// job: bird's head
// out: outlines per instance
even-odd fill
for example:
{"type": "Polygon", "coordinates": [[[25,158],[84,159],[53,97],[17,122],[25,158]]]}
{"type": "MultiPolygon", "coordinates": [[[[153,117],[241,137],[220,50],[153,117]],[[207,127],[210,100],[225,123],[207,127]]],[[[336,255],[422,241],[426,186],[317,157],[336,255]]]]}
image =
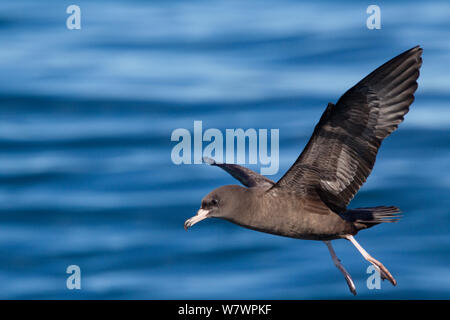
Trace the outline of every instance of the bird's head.
{"type": "Polygon", "coordinates": [[[227,185],[218,188],[212,191],[202,199],[201,206],[196,215],[185,221],[184,226],[185,230],[186,230],[195,224],[207,218],[215,217],[213,218],[231,219],[236,213],[239,203],[240,195],[246,192],[247,189],[243,187],[235,185],[227,185]]]}

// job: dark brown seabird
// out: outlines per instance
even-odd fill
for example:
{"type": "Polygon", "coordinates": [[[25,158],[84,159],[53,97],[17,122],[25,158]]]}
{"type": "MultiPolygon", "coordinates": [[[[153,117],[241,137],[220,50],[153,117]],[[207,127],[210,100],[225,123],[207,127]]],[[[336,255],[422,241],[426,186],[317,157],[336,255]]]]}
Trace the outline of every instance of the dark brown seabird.
{"type": "Polygon", "coordinates": [[[342,272],[352,293],[356,295],[356,290],[352,279],[336,255],[330,241],[337,239],[348,239],[364,257],[379,271],[383,280],[388,279],[395,287],[396,281],[386,267],[363,249],[354,237],[359,231],[384,222],[397,222],[400,210],[393,206],[384,206],[350,209],[346,207],[369,175],[374,165],[377,153],[383,139],[392,133],[403,120],[414,98],[422,60],[422,49],[417,46],[392,59],[371,73],[343,95],[336,104],[329,103],[315,128],[312,136],[297,160],[277,183],[247,168],[232,164],[220,164],[208,158],[204,161],[224,169],[245,186],[231,185],[223,186],[214,190],[202,199],[201,206],[196,215],[185,222],[184,226],[186,230],[197,222],[211,217],[224,219],[247,228],[276,235],[309,240],[321,240],[326,244],[336,267],[342,272]]]}

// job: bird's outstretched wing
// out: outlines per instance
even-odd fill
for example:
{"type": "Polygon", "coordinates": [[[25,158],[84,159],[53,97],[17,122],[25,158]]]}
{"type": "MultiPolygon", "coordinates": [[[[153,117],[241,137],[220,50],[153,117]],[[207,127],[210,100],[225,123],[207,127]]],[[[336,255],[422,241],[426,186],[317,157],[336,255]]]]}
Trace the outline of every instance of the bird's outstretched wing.
{"type": "Polygon", "coordinates": [[[422,61],[421,57],[422,49],[418,46],[403,53],[389,61],[374,71],[345,93],[338,101],[336,105],[329,103],[304,150],[293,165],[271,190],[278,188],[285,188],[291,191],[306,194],[316,195],[332,209],[337,212],[344,210],[361,186],[366,180],[374,165],[377,153],[383,139],[396,129],[413,102],[422,61]]]}
{"type": "Polygon", "coordinates": [[[214,159],[204,157],[203,160],[204,162],[214,166],[218,166],[230,174],[235,178],[241,182],[244,186],[249,187],[255,187],[268,188],[272,187],[275,183],[271,180],[247,168],[238,165],[232,164],[227,164],[217,163],[214,159]]]}

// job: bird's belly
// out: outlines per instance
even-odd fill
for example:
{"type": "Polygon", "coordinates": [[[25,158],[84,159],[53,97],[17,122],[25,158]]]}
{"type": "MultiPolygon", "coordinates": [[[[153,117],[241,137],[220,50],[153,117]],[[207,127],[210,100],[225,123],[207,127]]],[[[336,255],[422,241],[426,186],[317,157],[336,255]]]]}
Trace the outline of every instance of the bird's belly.
{"type": "Polygon", "coordinates": [[[292,238],[311,240],[331,240],[340,238],[344,235],[355,233],[355,229],[352,224],[342,219],[339,215],[332,213],[324,215],[305,212],[300,212],[295,214],[288,216],[282,214],[272,213],[271,218],[266,220],[271,222],[270,223],[264,224],[259,223],[258,226],[244,225],[244,227],[263,232],[292,238]]]}

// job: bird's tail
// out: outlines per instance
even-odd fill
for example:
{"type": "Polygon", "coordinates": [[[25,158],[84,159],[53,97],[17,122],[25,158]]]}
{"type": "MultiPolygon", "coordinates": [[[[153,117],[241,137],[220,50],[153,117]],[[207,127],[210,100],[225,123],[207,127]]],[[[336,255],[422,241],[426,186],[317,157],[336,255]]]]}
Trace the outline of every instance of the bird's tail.
{"type": "Polygon", "coordinates": [[[351,209],[346,212],[348,218],[350,218],[358,229],[364,229],[369,228],[380,223],[388,223],[397,222],[401,217],[401,213],[400,209],[394,206],[379,206],[373,207],[351,209]]]}

